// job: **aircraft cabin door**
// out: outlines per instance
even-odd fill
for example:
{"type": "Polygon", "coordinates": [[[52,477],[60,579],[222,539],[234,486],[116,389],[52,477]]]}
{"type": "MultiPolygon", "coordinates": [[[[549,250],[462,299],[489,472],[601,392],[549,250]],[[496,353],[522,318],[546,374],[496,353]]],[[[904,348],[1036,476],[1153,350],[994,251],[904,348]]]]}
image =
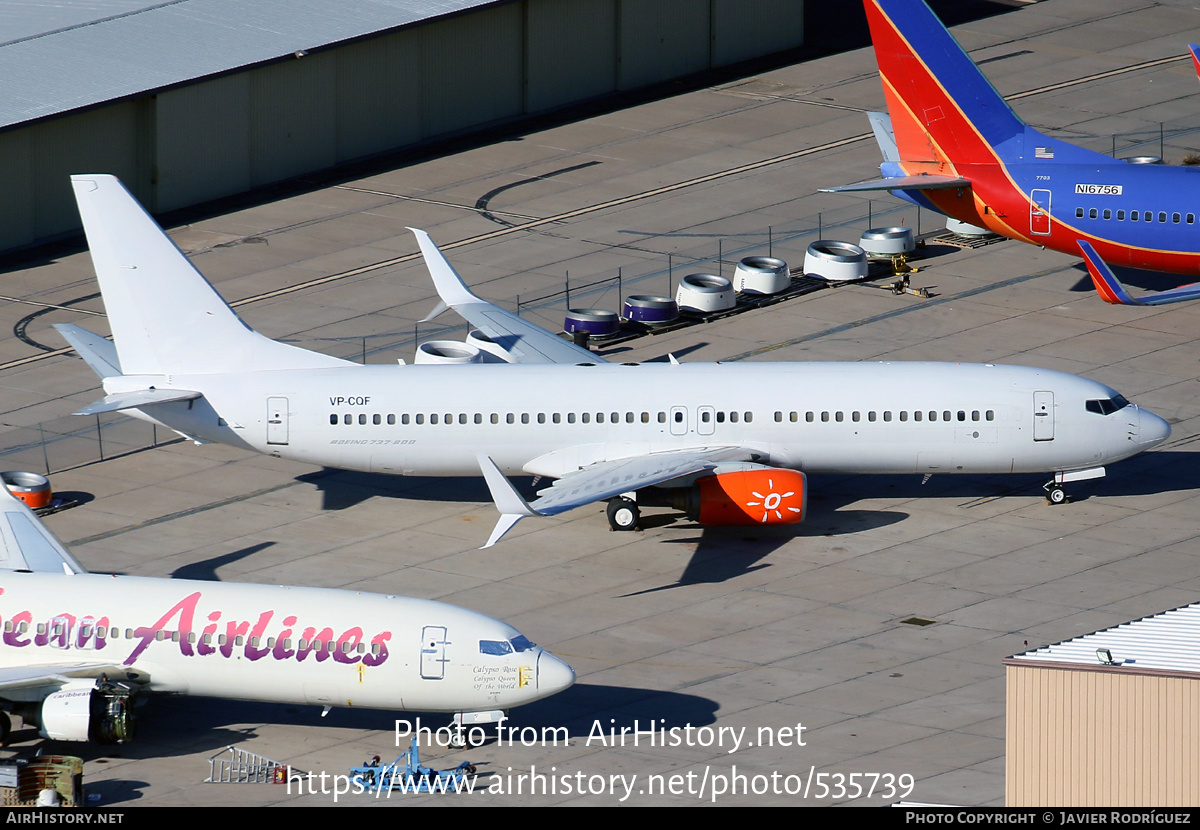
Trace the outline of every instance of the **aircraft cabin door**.
{"type": "Polygon", "coordinates": [[[1054,399],[1053,392],[1047,391],[1036,391],[1034,395],[1034,441],[1048,441],[1054,439],[1054,399]]]}
{"type": "Polygon", "coordinates": [[[672,408],[669,415],[670,419],[670,426],[671,434],[679,436],[688,434],[688,411],[686,407],[677,406],[672,408]]]}
{"type": "Polygon", "coordinates": [[[1051,191],[1047,189],[1035,189],[1031,191],[1030,212],[1030,226],[1031,234],[1038,235],[1049,235],[1051,231],[1051,191]]]}
{"type": "Polygon", "coordinates": [[[284,397],[270,397],[268,400],[267,445],[287,445],[289,441],[288,408],[288,399],[284,397]]]}
{"type": "Polygon", "coordinates": [[[442,626],[424,626],[422,633],[422,638],[420,654],[420,670],[422,679],[443,679],[447,659],[445,655],[447,640],[447,629],[442,626]]]}

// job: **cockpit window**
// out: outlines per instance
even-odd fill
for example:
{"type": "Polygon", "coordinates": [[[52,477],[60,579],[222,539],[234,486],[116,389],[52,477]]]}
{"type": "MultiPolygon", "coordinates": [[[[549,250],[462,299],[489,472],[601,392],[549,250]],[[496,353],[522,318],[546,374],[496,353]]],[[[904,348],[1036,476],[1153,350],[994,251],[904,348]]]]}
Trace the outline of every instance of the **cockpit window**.
{"type": "Polygon", "coordinates": [[[1118,411],[1129,405],[1129,402],[1119,394],[1110,399],[1090,400],[1086,401],[1086,408],[1088,412],[1104,415],[1108,415],[1118,411]]]}
{"type": "Polygon", "coordinates": [[[519,635],[510,641],[513,649],[517,652],[529,651],[537,646],[523,635],[519,635]]]}
{"type": "Polygon", "coordinates": [[[480,640],[480,653],[488,655],[505,655],[513,652],[513,646],[507,641],[480,640]]]}

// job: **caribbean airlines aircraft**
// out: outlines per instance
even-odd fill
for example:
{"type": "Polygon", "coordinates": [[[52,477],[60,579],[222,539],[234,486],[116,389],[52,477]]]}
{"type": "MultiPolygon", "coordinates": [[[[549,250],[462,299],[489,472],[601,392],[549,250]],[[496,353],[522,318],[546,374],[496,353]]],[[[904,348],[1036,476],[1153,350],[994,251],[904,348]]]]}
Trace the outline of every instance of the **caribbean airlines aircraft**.
{"type": "Polygon", "coordinates": [[[1170,433],[1166,422],[1099,383],[1059,372],[1022,367],[941,363],[868,363],[612,364],[472,294],[425,232],[414,231],[441,299],[435,314],[451,306],[490,339],[502,362],[461,365],[360,365],[273,341],[247,328],[114,177],[89,174],[72,179],[114,339],[112,343],[70,324],[57,328],[103,380],[106,396],[78,414],[119,411],[169,427],[197,441],[214,441],[324,466],[404,475],[485,477],[501,515],[488,547],[524,516],[551,515],[606,499],[613,529],[635,528],[641,506],[666,502],[704,524],[770,524],[798,522],[806,515],[808,471],[874,473],[1054,473],[1046,491],[1053,502],[1065,501],[1064,483],[1102,476],[1106,465],[1162,443],[1170,433]],[[504,475],[521,473],[557,479],[528,503],[504,475]]]}
{"type": "MultiPolygon", "coordinates": [[[[1200,188],[1200,168],[1132,164],[1046,136],[1021,122],[922,0],[864,0],[889,114],[869,114],[884,157],[880,170],[885,178],[826,190],[832,192],[887,190],[911,202],[1013,239],[1079,256],[1087,244],[1097,261],[1119,266],[1195,276],[1200,273],[1200,210],[1193,196],[1200,188]]],[[[1089,269],[1101,297],[1109,303],[1162,304],[1200,297],[1200,285],[1188,285],[1135,301],[1123,291],[1108,291],[1089,259],[1089,269]]]]}
{"type": "Polygon", "coordinates": [[[11,711],[37,726],[42,737],[68,741],[124,742],[134,738],[137,698],[159,692],[289,704],[455,713],[456,728],[502,720],[504,710],[550,696],[573,685],[573,669],[502,621],[438,602],[352,591],[88,574],[25,506],[6,492],[0,492],[0,617],[4,622],[0,655],[0,739],[9,737],[11,711]]]}

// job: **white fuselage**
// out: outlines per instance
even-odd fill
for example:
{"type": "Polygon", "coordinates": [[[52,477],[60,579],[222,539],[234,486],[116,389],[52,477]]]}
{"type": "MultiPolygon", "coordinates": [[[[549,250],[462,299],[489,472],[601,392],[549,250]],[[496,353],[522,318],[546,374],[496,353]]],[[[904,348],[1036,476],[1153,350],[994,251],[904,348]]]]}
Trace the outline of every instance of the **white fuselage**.
{"type": "MultiPolygon", "coordinates": [[[[40,666],[105,665],[109,681],[127,681],[148,691],[283,703],[444,712],[473,712],[506,709],[545,697],[572,685],[574,672],[550,653],[528,642],[511,626],[479,613],[433,601],[340,590],[83,574],[8,572],[0,576],[0,668],[36,670],[40,666]]],[[[47,689],[28,687],[6,690],[2,696],[10,701],[40,701],[47,689]]]]}
{"type": "MultiPolygon", "coordinates": [[[[813,472],[896,473],[974,473],[1055,472],[1096,468],[1130,456],[1164,441],[1170,429],[1160,417],[1132,405],[1104,414],[1088,410],[1086,401],[1117,399],[1115,391],[1102,384],[1062,372],[1013,366],[899,362],[895,363],[807,363],[394,366],[372,366],[177,376],[156,381],[161,386],[200,390],[204,399],[156,406],[151,419],[193,436],[330,467],[400,474],[440,476],[479,475],[478,454],[488,454],[502,470],[558,477],[596,462],[687,448],[739,447],[750,461],[813,472]]],[[[118,382],[145,383],[145,378],[125,378],[118,382]]]]}

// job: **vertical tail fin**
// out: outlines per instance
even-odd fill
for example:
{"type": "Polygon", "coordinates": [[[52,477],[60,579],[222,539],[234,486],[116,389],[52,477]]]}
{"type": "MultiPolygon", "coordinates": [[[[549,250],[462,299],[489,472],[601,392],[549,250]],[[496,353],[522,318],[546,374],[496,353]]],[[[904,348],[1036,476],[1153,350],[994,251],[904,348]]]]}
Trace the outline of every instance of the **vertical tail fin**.
{"type": "Polygon", "coordinates": [[[129,375],[197,374],[259,369],[307,368],[341,365],[346,361],[269,340],[248,328],[117,179],[109,175],[72,175],[73,186],[114,339],[121,372],[129,375]]]}
{"type": "Polygon", "coordinates": [[[999,161],[995,148],[1025,133],[1025,126],[922,0],[864,0],[869,25],[899,152],[904,162],[963,163],[994,163],[999,161]]]}

